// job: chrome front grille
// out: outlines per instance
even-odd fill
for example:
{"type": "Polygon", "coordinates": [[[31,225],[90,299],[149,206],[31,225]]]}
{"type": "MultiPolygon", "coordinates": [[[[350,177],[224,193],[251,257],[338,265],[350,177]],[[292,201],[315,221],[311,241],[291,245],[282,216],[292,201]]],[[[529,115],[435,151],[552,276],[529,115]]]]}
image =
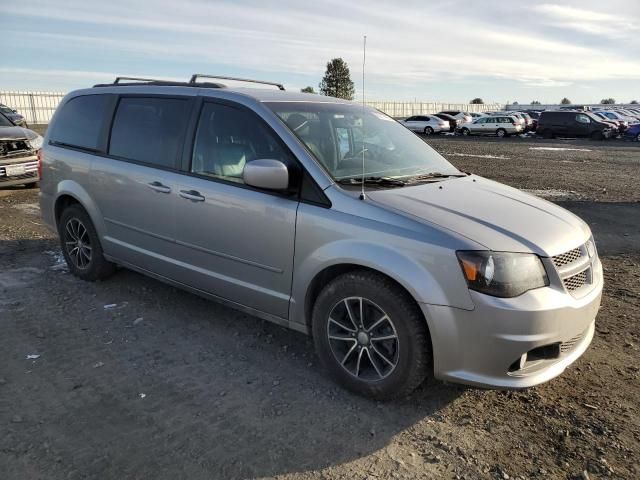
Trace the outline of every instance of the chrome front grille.
{"type": "Polygon", "coordinates": [[[556,268],[560,268],[564,266],[572,263],[581,258],[587,252],[584,252],[582,247],[578,247],[559,255],[552,257],[553,262],[556,268]]]}
{"type": "Polygon", "coordinates": [[[590,267],[581,272],[563,279],[563,283],[566,289],[571,292],[579,289],[586,285],[588,281],[590,271],[590,267]]]}

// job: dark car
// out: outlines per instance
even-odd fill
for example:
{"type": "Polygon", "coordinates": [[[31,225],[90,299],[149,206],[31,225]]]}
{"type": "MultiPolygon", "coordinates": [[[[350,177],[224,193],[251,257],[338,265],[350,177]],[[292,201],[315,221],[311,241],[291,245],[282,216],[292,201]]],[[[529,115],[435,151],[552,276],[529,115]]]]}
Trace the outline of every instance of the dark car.
{"type": "Polygon", "coordinates": [[[453,116],[443,113],[438,113],[433,115],[437,117],[448,122],[449,122],[450,127],[449,131],[451,132],[455,132],[457,127],[462,121],[453,117],[453,116]]]}
{"type": "Polygon", "coordinates": [[[17,126],[0,112],[0,187],[15,185],[25,185],[29,187],[36,187],[39,179],[38,170],[37,152],[42,146],[43,138],[35,132],[22,127],[17,126]]]}
{"type": "Polygon", "coordinates": [[[22,115],[18,114],[16,110],[9,107],[5,105],[0,103],[0,113],[4,114],[8,119],[12,121],[15,125],[23,127],[27,127],[26,119],[22,115]]]}
{"type": "Polygon", "coordinates": [[[635,124],[629,127],[625,132],[623,138],[626,140],[630,140],[640,142],[640,122],[639,124],[635,124]]]}
{"type": "Polygon", "coordinates": [[[553,138],[557,136],[564,137],[589,137],[596,139],[610,138],[613,134],[613,130],[610,124],[605,123],[596,119],[597,117],[584,112],[572,111],[544,111],[541,115],[538,121],[537,134],[547,138],[553,138]]]}

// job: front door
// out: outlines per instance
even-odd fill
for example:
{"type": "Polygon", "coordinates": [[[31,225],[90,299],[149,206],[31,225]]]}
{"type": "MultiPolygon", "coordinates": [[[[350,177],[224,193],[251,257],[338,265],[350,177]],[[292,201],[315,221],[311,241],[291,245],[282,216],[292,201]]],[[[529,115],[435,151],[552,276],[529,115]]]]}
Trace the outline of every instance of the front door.
{"type": "Polygon", "coordinates": [[[185,174],[177,188],[176,219],[176,240],[181,265],[179,281],[233,302],[284,318],[288,317],[288,308],[291,290],[296,217],[298,205],[297,196],[257,190],[246,185],[243,180],[244,164],[257,159],[277,159],[294,168],[295,162],[286,148],[268,126],[254,113],[244,107],[226,103],[204,102],[196,131],[189,174],[185,174]]]}

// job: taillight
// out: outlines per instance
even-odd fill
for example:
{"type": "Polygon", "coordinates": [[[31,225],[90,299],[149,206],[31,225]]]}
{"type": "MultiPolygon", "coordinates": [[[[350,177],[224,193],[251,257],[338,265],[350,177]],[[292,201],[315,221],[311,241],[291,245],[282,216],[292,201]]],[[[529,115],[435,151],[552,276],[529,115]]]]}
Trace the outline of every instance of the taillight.
{"type": "Polygon", "coordinates": [[[42,149],[39,149],[36,154],[37,156],[37,169],[38,177],[41,178],[42,178],[42,149]]]}

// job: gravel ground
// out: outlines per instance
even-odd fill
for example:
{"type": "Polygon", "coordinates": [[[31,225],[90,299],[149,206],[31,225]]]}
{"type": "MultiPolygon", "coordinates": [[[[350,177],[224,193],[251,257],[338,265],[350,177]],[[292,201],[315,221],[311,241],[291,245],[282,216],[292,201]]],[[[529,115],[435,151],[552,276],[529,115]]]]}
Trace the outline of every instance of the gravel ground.
{"type": "Polygon", "coordinates": [[[344,392],[328,380],[317,364],[309,338],[229,309],[124,269],[106,282],[85,283],[67,273],[54,236],[40,224],[36,192],[17,188],[0,190],[0,472],[3,479],[242,478],[323,479],[508,478],[640,478],[640,385],[638,315],[640,304],[640,207],[637,180],[640,170],[640,147],[615,143],[436,138],[426,140],[461,168],[522,188],[570,192],[554,198],[583,215],[593,227],[605,268],[606,287],[593,344],[583,356],[558,379],[526,391],[502,392],[461,387],[430,380],[407,399],[390,403],[375,403],[344,392]],[[580,148],[592,151],[529,150],[535,146],[580,148]]]}

